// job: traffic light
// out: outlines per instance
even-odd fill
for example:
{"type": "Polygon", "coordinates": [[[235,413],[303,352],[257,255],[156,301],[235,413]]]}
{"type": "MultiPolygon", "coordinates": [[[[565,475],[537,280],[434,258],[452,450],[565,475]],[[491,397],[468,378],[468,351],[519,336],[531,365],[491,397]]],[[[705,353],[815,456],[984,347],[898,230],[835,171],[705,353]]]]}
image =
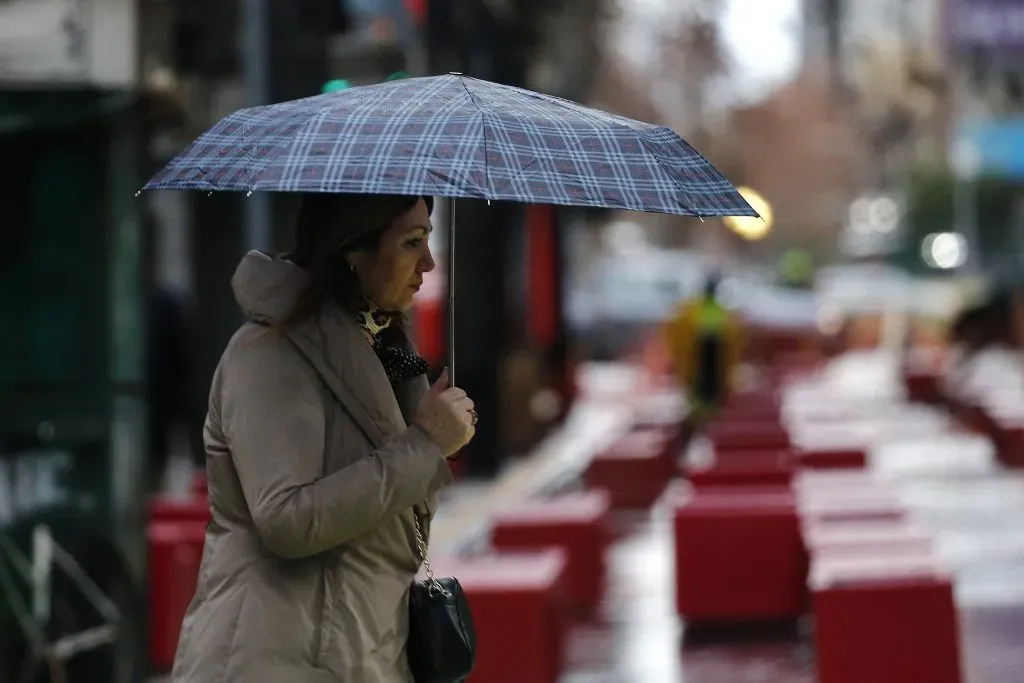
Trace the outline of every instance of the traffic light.
{"type": "Polygon", "coordinates": [[[326,82],[323,86],[321,91],[323,94],[342,91],[349,89],[351,86],[350,82],[346,79],[334,79],[326,82]]]}
{"type": "MultiPolygon", "coordinates": [[[[328,81],[322,86],[321,93],[323,94],[343,91],[353,87],[352,83],[347,79],[333,79],[328,81]]],[[[396,71],[387,76],[385,80],[387,82],[409,78],[409,74],[404,71],[396,71]]]]}

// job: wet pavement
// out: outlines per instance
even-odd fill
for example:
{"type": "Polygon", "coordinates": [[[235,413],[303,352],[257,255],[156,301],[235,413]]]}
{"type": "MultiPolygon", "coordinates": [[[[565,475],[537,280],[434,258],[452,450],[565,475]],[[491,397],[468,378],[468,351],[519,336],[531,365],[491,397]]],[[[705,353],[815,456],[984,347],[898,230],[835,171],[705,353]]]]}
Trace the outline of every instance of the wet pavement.
{"type": "Polygon", "coordinates": [[[609,583],[601,625],[579,625],[571,639],[565,673],[559,683],[814,683],[813,655],[810,646],[796,639],[751,640],[684,645],[685,628],[674,612],[673,581],[674,565],[670,518],[666,509],[655,509],[648,520],[636,517],[619,520],[626,533],[612,548],[608,557],[609,583]]]}
{"type": "MultiPolygon", "coordinates": [[[[955,577],[960,621],[965,683],[1024,683],[1024,474],[1004,470],[996,463],[991,445],[985,438],[961,432],[955,424],[929,409],[895,403],[884,410],[871,409],[877,416],[866,428],[871,433],[870,472],[892,489],[909,511],[911,521],[934,534],[936,552],[955,577]],[[927,425],[920,429],[899,429],[901,425],[927,425]]],[[[788,638],[730,640],[684,646],[685,625],[674,615],[672,534],[668,510],[656,508],[651,514],[620,520],[625,533],[610,551],[608,592],[599,623],[579,625],[571,638],[562,683],[811,683],[816,681],[810,622],[800,625],[801,633],[788,638]]]]}
{"type": "MultiPolygon", "coordinates": [[[[672,539],[669,518],[664,511],[655,510],[648,520],[629,519],[624,524],[629,532],[610,549],[608,594],[600,622],[577,626],[570,640],[565,672],[559,683],[816,683],[814,655],[809,636],[810,623],[802,625],[802,636],[731,640],[684,645],[685,627],[674,613],[672,539]]],[[[1003,561],[981,552],[976,561],[957,570],[965,676],[964,683],[1024,683],[1024,595],[1017,595],[1024,580],[1024,561],[1003,561]]],[[[985,545],[986,531],[977,530],[981,545],[985,545]]]]}

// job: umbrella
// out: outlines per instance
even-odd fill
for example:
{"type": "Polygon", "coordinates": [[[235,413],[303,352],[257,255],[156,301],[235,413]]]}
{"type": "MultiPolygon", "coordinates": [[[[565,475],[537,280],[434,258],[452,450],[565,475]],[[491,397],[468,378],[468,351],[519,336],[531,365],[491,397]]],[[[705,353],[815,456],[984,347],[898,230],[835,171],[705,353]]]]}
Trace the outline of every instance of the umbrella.
{"type": "MultiPolygon", "coordinates": [[[[736,190],[701,154],[668,128],[617,116],[559,98],[452,73],[441,76],[414,78],[355,88],[278,104],[242,109],[224,118],[157,173],[143,189],[357,193],[419,195],[633,210],[702,217],[757,215],[736,190]]],[[[454,266],[454,210],[449,210],[449,274],[454,266]]],[[[454,287],[449,286],[449,326],[454,319],[454,287]]],[[[449,367],[455,369],[449,342],[449,367]]]]}

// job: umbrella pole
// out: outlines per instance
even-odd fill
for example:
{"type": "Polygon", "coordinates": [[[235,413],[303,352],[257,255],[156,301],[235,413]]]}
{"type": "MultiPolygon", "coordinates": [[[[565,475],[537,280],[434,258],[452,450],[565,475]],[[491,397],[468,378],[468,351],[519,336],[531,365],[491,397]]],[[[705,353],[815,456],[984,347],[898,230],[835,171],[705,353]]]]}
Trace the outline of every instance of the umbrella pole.
{"type": "Polygon", "coordinates": [[[447,339],[446,362],[450,386],[455,386],[455,198],[448,198],[447,223],[448,255],[446,266],[448,278],[447,297],[447,324],[448,330],[447,339]]]}

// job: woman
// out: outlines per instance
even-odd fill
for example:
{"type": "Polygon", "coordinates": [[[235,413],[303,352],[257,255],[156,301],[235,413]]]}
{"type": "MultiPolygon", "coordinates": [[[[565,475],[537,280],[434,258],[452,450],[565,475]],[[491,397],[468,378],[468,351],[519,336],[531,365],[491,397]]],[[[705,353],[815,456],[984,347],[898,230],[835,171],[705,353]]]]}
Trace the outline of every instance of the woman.
{"type": "Polygon", "coordinates": [[[241,262],[231,282],[239,304],[249,319],[230,341],[214,376],[205,428],[211,514],[197,592],[184,621],[172,679],[176,683],[408,683],[412,680],[404,650],[408,627],[408,591],[420,564],[416,538],[418,526],[426,537],[437,491],[452,481],[446,460],[472,439],[477,415],[464,391],[446,386],[446,375],[428,389],[425,363],[410,350],[402,318],[433,262],[428,246],[430,200],[412,197],[325,195],[304,198],[297,225],[295,253],[279,258],[252,251],[241,262]]]}

